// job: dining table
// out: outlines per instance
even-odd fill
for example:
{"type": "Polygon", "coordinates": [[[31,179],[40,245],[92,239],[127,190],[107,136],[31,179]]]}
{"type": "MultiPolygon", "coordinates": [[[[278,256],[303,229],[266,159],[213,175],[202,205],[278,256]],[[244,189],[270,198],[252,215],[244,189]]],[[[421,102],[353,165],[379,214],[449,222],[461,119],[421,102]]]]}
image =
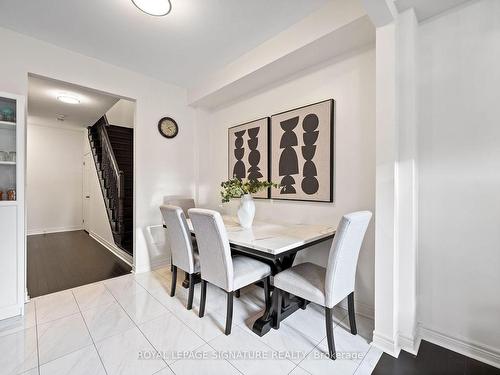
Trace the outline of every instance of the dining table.
{"type": "MultiPolygon", "coordinates": [[[[223,216],[225,226],[232,254],[238,254],[248,256],[264,262],[270,265],[274,275],[292,266],[296,255],[300,251],[322,242],[330,240],[334,237],[336,228],[330,225],[314,224],[288,224],[259,221],[255,221],[251,228],[242,228],[235,217],[223,216]]],[[[262,314],[253,324],[252,331],[262,337],[272,328],[277,326],[276,321],[278,315],[270,301],[262,314]]],[[[300,298],[285,293],[282,300],[280,321],[285,319],[300,308],[305,309],[308,302],[300,298]]],[[[188,227],[194,236],[194,231],[191,221],[187,219],[188,227]]]]}

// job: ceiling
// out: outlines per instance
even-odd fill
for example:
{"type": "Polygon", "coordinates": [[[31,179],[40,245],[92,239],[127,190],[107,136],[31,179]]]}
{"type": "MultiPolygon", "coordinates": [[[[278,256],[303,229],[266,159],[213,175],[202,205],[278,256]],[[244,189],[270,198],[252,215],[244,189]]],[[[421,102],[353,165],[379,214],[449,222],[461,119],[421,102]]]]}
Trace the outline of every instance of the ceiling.
{"type": "Polygon", "coordinates": [[[139,11],[130,0],[0,0],[0,26],[49,42],[56,45],[184,87],[191,87],[209,74],[221,68],[243,54],[305,17],[331,0],[172,0],[172,12],[164,17],[151,17],[139,11]]]}
{"type": "Polygon", "coordinates": [[[75,129],[82,129],[92,125],[117,102],[119,98],[75,85],[46,78],[31,76],[29,78],[28,101],[28,124],[47,126],[67,127],[75,129]],[[80,104],[67,104],[56,99],[61,93],[76,97],[80,100],[80,104]],[[57,118],[60,114],[65,116],[64,121],[58,121],[57,118]]]}
{"type": "Polygon", "coordinates": [[[399,12],[402,12],[410,8],[414,8],[417,18],[421,21],[443,12],[449,9],[459,5],[466,2],[471,0],[395,0],[394,2],[399,12]]]}

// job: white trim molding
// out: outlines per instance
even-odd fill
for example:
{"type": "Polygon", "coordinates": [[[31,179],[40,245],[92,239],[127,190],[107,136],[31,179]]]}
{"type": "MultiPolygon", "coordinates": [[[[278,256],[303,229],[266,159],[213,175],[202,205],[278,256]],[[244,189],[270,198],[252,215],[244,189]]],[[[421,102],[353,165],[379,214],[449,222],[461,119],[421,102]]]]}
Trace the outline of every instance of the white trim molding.
{"type": "Polygon", "coordinates": [[[371,345],[372,345],[380,349],[386,353],[396,358],[398,357],[401,349],[397,340],[398,339],[392,339],[374,331],[373,334],[373,339],[371,345]]]}
{"type": "MultiPolygon", "coordinates": [[[[374,307],[371,305],[360,302],[359,301],[355,299],[354,303],[355,307],[355,311],[357,315],[360,315],[372,320],[374,320],[374,313],[375,315],[374,307]]],[[[341,301],[341,302],[338,306],[342,308],[347,311],[348,310],[347,299],[345,299],[341,301]]]]}
{"type": "Polygon", "coordinates": [[[398,342],[400,346],[401,350],[403,350],[414,355],[418,355],[419,346],[420,348],[421,338],[417,336],[408,337],[400,333],[398,337],[398,342]]]}
{"type": "Polygon", "coordinates": [[[115,245],[109,242],[97,234],[93,232],[89,232],[90,237],[91,237],[98,242],[112,253],[122,260],[130,266],[133,267],[133,258],[115,245]]]}
{"type": "Polygon", "coordinates": [[[492,347],[472,341],[466,341],[426,327],[419,325],[419,336],[421,340],[425,340],[432,343],[446,348],[466,356],[488,364],[498,368],[500,368],[500,351],[492,347]]]}
{"type": "Polygon", "coordinates": [[[80,225],[78,226],[60,227],[48,228],[32,229],[28,229],[27,234],[28,235],[38,235],[43,234],[56,233],[74,231],[83,230],[84,228],[80,225]]]}

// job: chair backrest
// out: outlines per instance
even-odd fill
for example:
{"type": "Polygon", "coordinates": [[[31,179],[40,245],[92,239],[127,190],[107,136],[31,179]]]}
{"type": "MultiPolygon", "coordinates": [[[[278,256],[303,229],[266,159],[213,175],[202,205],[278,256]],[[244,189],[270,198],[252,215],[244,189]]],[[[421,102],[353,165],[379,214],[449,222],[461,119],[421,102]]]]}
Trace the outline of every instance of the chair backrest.
{"type": "Polygon", "coordinates": [[[164,196],[163,201],[163,205],[168,205],[180,207],[183,211],[186,218],[189,218],[188,211],[190,208],[194,208],[195,207],[195,203],[193,198],[178,196],[164,196]]]}
{"type": "Polygon", "coordinates": [[[201,278],[227,291],[232,291],[234,280],[233,266],[228,237],[221,215],[216,211],[204,209],[190,209],[189,213],[197,240],[200,262],[201,278]]]}
{"type": "Polygon", "coordinates": [[[183,210],[180,207],[171,205],[162,205],[160,208],[167,230],[172,256],[172,264],[189,273],[195,273],[192,241],[191,236],[183,210]]]}
{"type": "Polygon", "coordinates": [[[338,303],[354,290],[355,278],[358,258],[360,250],[372,213],[368,211],[360,211],[344,215],[342,218],[337,229],[330,251],[328,260],[325,284],[325,289],[326,299],[325,303],[327,307],[332,307],[338,303]]]}

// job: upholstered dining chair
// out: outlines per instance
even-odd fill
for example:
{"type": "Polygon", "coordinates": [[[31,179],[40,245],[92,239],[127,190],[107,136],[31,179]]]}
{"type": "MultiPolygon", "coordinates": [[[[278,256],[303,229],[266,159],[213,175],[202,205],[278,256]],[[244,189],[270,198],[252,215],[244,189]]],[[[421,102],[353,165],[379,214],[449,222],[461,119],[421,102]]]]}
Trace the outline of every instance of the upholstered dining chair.
{"type": "Polygon", "coordinates": [[[336,358],[333,330],[333,308],[347,296],[348,300],[348,310],[351,333],[357,334],[354,305],[354,295],[355,277],[359,253],[372,213],[368,211],[361,211],[345,215],[341,220],[337,229],[330,251],[326,268],[307,262],[296,265],[274,276],[274,282],[273,307],[276,312],[276,320],[273,327],[279,329],[282,300],[282,291],[287,292],[325,307],[325,319],[329,356],[332,360],[336,358]]]}
{"type": "Polygon", "coordinates": [[[163,200],[163,204],[166,205],[176,206],[181,208],[186,218],[189,218],[188,214],[188,210],[191,208],[195,208],[195,202],[193,198],[186,197],[182,196],[164,196],[163,200]]]}
{"type": "MultiPolygon", "coordinates": [[[[184,215],[188,218],[188,209],[195,208],[195,202],[193,198],[182,196],[176,195],[171,196],[164,196],[163,201],[163,205],[167,205],[176,206],[180,207],[183,211],[184,215]]],[[[192,243],[195,253],[197,250],[196,241],[192,238],[192,243]]],[[[174,272],[173,266],[171,260],[171,272],[174,272]]],[[[186,280],[189,276],[186,271],[186,280]]],[[[169,240],[166,241],[169,242],[169,240]]],[[[168,232],[167,235],[168,237],[168,232]]]]}
{"type": "Polygon", "coordinates": [[[264,284],[266,307],[270,301],[269,289],[271,270],[269,265],[249,257],[239,255],[231,256],[230,246],[227,234],[221,215],[215,211],[203,209],[190,209],[189,214],[194,230],[197,239],[200,259],[201,279],[201,297],[199,313],[200,318],[204,316],[206,300],[206,290],[208,282],[224,290],[227,297],[227,308],[225,334],[229,336],[231,332],[233,309],[233,300],[234,292],[246,286],[262,280],[264,284]]]}
{"type": "Polygon", "coordinates": [[[189,287],[187,307],[189,311],[192,307],[194,292],[194,274],[200,271],[198,255],[193,249],[192,239],[185,215],[181,207],[170,205],[162,205],[160,208],[165,224],[166,224],[172,257],[172,267],[171,296],[175,295],[177,275],[177,268],[180,268],[189,274],[189,287]]]}

